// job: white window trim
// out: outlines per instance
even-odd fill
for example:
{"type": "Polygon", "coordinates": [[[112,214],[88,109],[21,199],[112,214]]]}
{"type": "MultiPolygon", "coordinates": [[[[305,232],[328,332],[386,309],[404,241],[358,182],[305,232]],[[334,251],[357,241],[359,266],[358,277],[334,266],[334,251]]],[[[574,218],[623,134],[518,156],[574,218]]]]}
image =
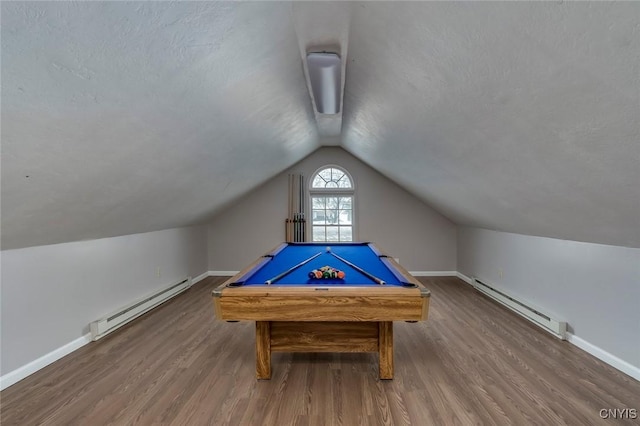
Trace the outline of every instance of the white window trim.
{"type": "Polygon", "coordinates": [[[360,241],[358,231],[359,216],[357,210],[357,204],[356,183],[352,176],[344,167],[333,164],[326,164],[315,170],[308,182],[308,193],[306,203],[308,215],[306,234],[309,236],[309,241],[313,241],[313,225],[312,217],[313,211],[311,199],[313,195],[351,195],[352,199],[352,213],[353,217],[352,222],[352,241],[355,242],[360,241]],[[313,188],[312,186],[314,177],[321,171],[328,168],[334,168],[340,170],[350,179],[352,187],[350,188],[313,188]]]}

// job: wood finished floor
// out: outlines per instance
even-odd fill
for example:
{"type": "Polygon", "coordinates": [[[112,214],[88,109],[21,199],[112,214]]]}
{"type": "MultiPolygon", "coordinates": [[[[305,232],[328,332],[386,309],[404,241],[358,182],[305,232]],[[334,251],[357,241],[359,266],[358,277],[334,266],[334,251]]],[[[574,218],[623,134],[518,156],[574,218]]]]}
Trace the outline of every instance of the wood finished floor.
{"type": "Polygon", "coordinates": [[[395,323],[395,380],[378,381],[376,354],[307,354],[273,353],[273,378],[269,381],[256,381],[254,362],[254,323],[214,322],[210,291],[224,280],[210,277],[183,294],[108,337],[84,347],[0,393],[1,425],[104,425],[160,424],[191,425],[504,425],[585,425],[638,424],[639,420],[603,420],[598,416],[601,408],[640,408],[640,383],[568,343],[557,340],[478,293],[457,278],[420,278],[432,292],[430,319],[425,323],[395,323]]]}

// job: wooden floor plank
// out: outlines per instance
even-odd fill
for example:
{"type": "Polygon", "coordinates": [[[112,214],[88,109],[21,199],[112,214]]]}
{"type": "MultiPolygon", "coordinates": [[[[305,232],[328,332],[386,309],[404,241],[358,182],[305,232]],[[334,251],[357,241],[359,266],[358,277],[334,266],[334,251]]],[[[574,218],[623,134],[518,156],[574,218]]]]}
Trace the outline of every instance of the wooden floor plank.
{"type": "MultiPolygon", "coordinates": [[[[189,425],[413,425],[435,424],[523,425],[527,424],[608,425],[613,421],[599,418],[600,409],[640,409],[640,383],[568,343],[557,340],[455,278],[420,278],[432,294],[429,321],[412,324],[397,321],[394,325],[394,380],[378,380],[378,353],[273,353],[272,358],[272,380],[255,380],[255,324],[247,322],[229,323],[214,320],[210,292],[225,279],[211,277],[113,334],[80,349],[0,393],[1,425],[117,425],[144,424],[189,425]]],[[[621,419],[614,424],[638,424],[638,419],[621,419]]]]}

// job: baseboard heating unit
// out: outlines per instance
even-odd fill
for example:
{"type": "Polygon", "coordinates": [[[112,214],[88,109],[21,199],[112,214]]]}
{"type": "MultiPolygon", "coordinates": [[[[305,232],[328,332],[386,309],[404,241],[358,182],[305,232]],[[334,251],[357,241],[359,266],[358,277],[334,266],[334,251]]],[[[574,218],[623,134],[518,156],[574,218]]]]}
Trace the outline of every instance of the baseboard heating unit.
{"type": "Polygon", "coordinates": [[[537,309],[534,308],[521,301],[517,300],[504,292],[495,288],[474,276],[472,280],[472,285],[478,290],[520,315],[554,335],[562,340],[566,340],[566,329],[567,323],[553,318],[537,309]]]}
{"type": "Polygon", "coordinates": [[[94,341],[99,339],[121,327],[131,321],[191,287],[192,283],[191,276],[185,279],[164,289],[144,297],[102,318],[90,323],[91,338],[94,341]]]}

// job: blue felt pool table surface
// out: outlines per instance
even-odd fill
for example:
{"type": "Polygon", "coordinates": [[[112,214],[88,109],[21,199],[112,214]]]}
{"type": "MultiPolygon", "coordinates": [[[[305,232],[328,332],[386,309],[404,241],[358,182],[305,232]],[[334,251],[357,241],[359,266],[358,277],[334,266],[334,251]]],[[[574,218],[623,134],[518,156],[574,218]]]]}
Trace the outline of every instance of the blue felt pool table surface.
{"type": "Polygon", "coordinates": [[[372,275],[384,281],[386,285],[405,286],[413,286],[408,278],[395,268],[390,260],[382,254],[370,243],[286,243],[266,255],[252,268],[235,281],[242,286],[259,285],[265,285],[266,281],[272,279],[292,267],[319,253],[322,253],[312,260],[272,283],[272,285],[303,285],[336,286],[342,285],[357,286],[375,286],[380,285],[372,279],[331,254],[327,249],[360,268],[372,275]],[[329,266],[345,272],[345,279],[313,279],[308,276],[309,272],[325,266],[329,266]]]}

